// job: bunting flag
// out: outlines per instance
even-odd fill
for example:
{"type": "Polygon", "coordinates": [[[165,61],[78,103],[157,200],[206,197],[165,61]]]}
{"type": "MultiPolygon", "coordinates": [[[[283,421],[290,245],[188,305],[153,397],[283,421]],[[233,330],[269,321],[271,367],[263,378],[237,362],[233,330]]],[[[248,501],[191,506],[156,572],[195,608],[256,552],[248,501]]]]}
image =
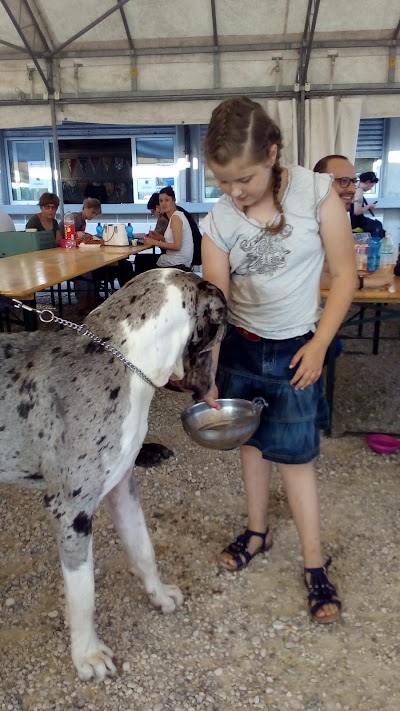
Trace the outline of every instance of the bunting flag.
{"type": "Polygon", "coordinates": [[[93,171],[96,175],[97,172],[98,166],[99,168],[100,158],[98,157],[91,157],[90,160],[91,164],[92,164],[93,171]]]}
{"type": "Polygon", "coordinates": [[[83,175],[86,175],[88,163],[89,163],[89,159],[87,158],[79,158],[78,161],[79,164],[83,173],[83,175]]]}
{"type": "Polygon", "coordinates": [[[95,171],[94,170],[92,160],[90,156],[87,160],[86,171],[87,176],[93,176],[95,171]]]}
{"type": "Polygon", "coordinates": [[[112,162],[112,158],[108,157],[103,157],[102,160],[103,166],[106,173],[110,170],[112,162]]]}
{"type": "Polygon", "coordinates": [[[76,163],[76,159],[66,159],[66,161],[67,167],[70,175],[71,177],[76,163]]]}

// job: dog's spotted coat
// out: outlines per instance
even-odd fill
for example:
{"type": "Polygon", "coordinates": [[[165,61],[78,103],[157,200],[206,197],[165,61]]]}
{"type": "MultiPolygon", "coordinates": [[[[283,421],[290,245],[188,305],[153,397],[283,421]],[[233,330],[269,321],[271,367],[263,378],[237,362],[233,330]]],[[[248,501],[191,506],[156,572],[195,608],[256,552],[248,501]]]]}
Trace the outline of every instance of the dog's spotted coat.
{"type": "MultiPolygon", "coordinates": [[[[44,502],[55,529],[65,583],[66,611],[70,626],[72,658],[81,679],[102,678],[115,672],[111,651],[98,639],[94,626],[94,588],[92,546],[92,518],[101,500],[106,498],[118,531],[126,547],[133,572],[140,576],[153,603],[165,612],[171,611],[183,600],[179,588],[161,583],[135,484],[133,466],[147,431],[147,417],[154,389],[102,347],[71,331],[56,333],[2,335],[0,342],[2,389],[0,400],[0,478],[2,482],[46,488],[44,502]]],[[[163,386],[171,376],[184,379],[185,386],[193,390],[195,399],[203,397],[213,384],[211,349],[223,336],[226,318],[226,304],[220,290],[194,275],[171,269],[159,269],[141,275],[117,292],[87,318],[88,328],[117,349],[149,377],[156,386],[163,386]]]]}

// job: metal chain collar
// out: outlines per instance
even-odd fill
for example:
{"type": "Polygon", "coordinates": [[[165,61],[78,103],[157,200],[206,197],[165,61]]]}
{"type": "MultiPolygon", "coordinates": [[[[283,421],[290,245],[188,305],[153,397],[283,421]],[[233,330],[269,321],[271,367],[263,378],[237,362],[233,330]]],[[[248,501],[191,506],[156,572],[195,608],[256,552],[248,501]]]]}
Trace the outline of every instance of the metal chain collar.
{"type": "Polygon", "coordinates": [[[86,336],[102,347],[107,351],[111,353],[117,358],[129,369],[138,375],[142,380],[156,389],[156,385],[136,366],[126,359],[120,351],[97,336],[87,328],[86,324],[78,324],[58,317],[49,309],[40,310],[29,306],[20,301],[15,299],[11,299],[15,308],[27,310],[38,314],[39,318],[42,323],[55,323],[73,329],[80,335],[86,336]]]}

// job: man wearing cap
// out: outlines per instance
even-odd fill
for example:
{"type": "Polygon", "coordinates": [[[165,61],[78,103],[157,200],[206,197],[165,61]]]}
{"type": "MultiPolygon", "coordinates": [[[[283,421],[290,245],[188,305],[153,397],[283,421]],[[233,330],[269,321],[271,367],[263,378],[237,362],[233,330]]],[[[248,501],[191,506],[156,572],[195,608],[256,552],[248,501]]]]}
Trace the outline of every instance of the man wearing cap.
{"type": "Polygon", "coordinates": [[[351,217],[352,229],[359,228],[363,228],[363,217],[365,213],[369,212],[373,219],[374,217],[373,208],[376,206],[377,202],[376,200],[370,203],[367,202],[364,196],[364,193],[370,191],[374,185],[378,183],[379,181],[374,171],[368,171],[360,174],[359,182],[360,181],[355,194],[353,206],[351,210],[351,217]]]}

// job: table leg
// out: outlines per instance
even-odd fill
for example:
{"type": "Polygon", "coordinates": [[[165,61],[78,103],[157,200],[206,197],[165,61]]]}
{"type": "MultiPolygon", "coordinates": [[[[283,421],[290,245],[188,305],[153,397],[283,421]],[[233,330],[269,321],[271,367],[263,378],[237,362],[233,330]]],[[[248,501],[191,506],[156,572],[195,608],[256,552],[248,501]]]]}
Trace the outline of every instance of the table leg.
{"type": "MultiPolygon", "coordinates": [[[[23,320],[25,329],[27,331],[36,331],[38,327],[38,323],[37,314],[33,311],[22,309],[23,320]]],[[[36,310],[36,299],[34,298],[30,300],[24,300],[23,303],[32,308],[36,310]]]]}
{"type": "Polygon", "coordinates": [[[377,305],[375,311],[375,317],[373,337],[373,354],[376,355],[378,354],[379,342],[380,333],[381,319],[381,307],[377,305]]]}

